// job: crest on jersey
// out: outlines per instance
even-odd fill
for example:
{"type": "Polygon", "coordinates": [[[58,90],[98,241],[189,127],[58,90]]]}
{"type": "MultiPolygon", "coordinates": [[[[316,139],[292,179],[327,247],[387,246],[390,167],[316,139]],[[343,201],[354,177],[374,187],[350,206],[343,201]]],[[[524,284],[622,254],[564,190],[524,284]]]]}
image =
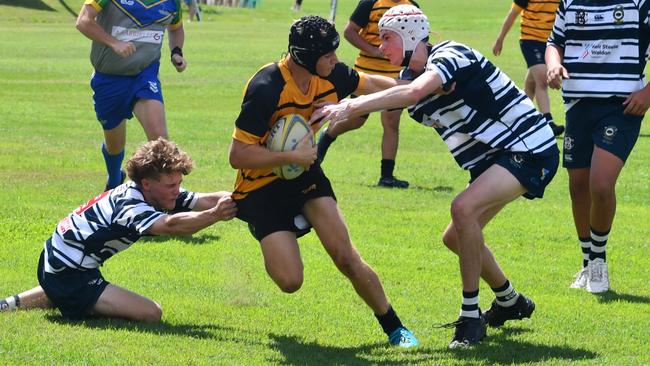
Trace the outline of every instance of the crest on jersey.
{"type": "Polygon", "coordinates": [[[587,13],[584,11],[579,11],[575,13],[575,23],[579,25],[585,25],[587,22],[587,13]]]}
{"type": "Polygon", "coordinates": [[[617,5],[619,6],[616,6],[613,12],[613,17],[615,21],[617,24],[621,24],[623,22],[624,16],[624,9],[622,5],[617,5]]]}

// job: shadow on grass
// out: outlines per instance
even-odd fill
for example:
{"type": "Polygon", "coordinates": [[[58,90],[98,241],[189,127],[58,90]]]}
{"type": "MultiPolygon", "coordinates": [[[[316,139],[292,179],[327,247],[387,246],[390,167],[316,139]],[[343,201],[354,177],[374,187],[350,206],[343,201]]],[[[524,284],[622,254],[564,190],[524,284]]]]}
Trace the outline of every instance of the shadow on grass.
{"type": "Polygon", "coordinates": [[[77,18],[78,16],[78,14],[71,8],[67,4],[64,0],[58,0],[59,2],[73,17],[77,18]]]}
{"type": "MultiPolygon", "coordinates": [[[[401,190],[408,191],[412,190],[421,191],[427,191],[439,193],[453,193],[454,189],[453,187],[445,186],[440,186],[430,187],[413,185],[406,188],[408,189],[394,188],[398,191],[403,191],[401,190]]],[[[381,187],[376,185],[366,184],[362,185],[369,188],[384,189],[394,189],[389,187],[381,187]]]]}
{"type": "Polygon", "coordinates": [[[519,328],[504,328],[501,330],[494,330],[490,328],[487,336],[480,345],[472,349],[458,350],[447,350],[447,352],[453,354],[455,358],[462,359],[465,363],[509,364],[532,363],[542,363],[546,361],[555,360],[569,361],[569,363],[582,360],[593,360],[599,356],[597,353],[584,349],[567,345],[555,345],[537,344],[523,341],[512,338],[512,337],[530,330],[519,328]]]}
{"type": "Polygon", "coordinates": [[[10,6],[21,7],[30,9],[48,11],[57,11],[52,8],[42,1],[40,0],[0,0],[0,5],[6,5],[10,6]]]}
{"type": "Polygon", "coordinates": [[[164,322],[156,323],[145,323],[111,318],[95,317],[90,317],[79,320],[70,320],[58,314],[56,315],[46,315],[46,319],[54,323],[70,326],[75,326],[93,329],[103,329],[110,330],[114,329],[132,331],[139,333],[148,333],[166,336],[179,336],[200,339],[206,339],[229,342],[239,342],[243,343],[265,345],[263,342],[250,341],[252,338],[263,339],[263,334],[251,338],[250,332],[245,335],[241,334],[244,331],[224,326],[209,324],[172,324],[164,322]]]}
{"type": "Polygon", "coordinates": [[[161,243],[166,242],[172,240],[177,240],[187,244],[199,245],[214,242],[220,241],[220,236],[212,234],[198,234],[200,235],[184,236],[176,236],[172,237],[166,236],[158,236],[144,237],[139,241],[142,243],[152,242],[155,243],[161,243]]]}
{"type": "Polygon", "coordinates": [[[355,365],[359,366],[379,364],[383,365],[424,364],[435,364],[436,360],[440,361],[441,352],[437,350],[432,350],[421,347],[411,350],[394,348],[383,342],[354,347],[343,347],[322,345],[315,342],[307,342],[295,336],[269,334],[270,347],[280,353],[284,359],[280,364],[285,365],[355,365]]]}
{"type": "Polygon", "coordinates": [[[612,290],[608,290],[610,291],[604,293],[596,294],[598,301],[602,303],[607,303],[620,301],[624,302],[633,303],[639,303],[646,304],[650,303],[650,297],[628,294],[618,293],[612,290]]]}

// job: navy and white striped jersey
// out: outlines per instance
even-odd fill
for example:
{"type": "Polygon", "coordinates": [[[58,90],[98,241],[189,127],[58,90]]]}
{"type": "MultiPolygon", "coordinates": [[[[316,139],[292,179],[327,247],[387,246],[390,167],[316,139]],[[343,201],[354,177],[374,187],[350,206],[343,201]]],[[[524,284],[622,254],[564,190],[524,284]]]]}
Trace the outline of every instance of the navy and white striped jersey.
{"type": "MultiPolygon", "coordinates": [[[[141,237],[147,235],[147,230],[157,221],[167,213],[157,209],[146,202],[140,188],[134,182],[128,182],[109,191],[102,193],[79,207],[59,222],[52,236],[45,244],[45,271],[49,273],[56,273],[68,268],[81,270],[97,268],[106,260],[117,253],[128,248],[141,237]]],[[[176,206],[173,212],[189,211],[195,206],[198,199],[196,194],[182,189],[176,201],[176,206]]]]}
{"type": "Polygon", "coordinates": [[[614,96],[625,97],[645,86],[644,71],[650,36],[650,30],[648,14],[650,3],[643,0],[563,0],[558,8],[553,30],[548,41],[548,45],[554,45],[564,50],[563,57],[563,65],[569,73],[569,78],[563,81],[563,95],[566,100],[587,97],[605,98],[614,96]]]}
{"type": "Polygon", "coordinates": [[[534,154],[551,154],[549,149],[557,145],[553,133],[543,115],[536,111],[531,101],[508,77],[477,51],[465,45],[450,41],[446,41],[430,48],[426,70],[436,72],[442,80],[445,87],[455,82],[455,89],[447,95],[432,94],[407,109],[411,117],[425,125],[434,127],[444,140],[457,163],[464,169],[471,169],[480,163],[489,159],[495,154],[502,151],[524,152],[534,154]]]}

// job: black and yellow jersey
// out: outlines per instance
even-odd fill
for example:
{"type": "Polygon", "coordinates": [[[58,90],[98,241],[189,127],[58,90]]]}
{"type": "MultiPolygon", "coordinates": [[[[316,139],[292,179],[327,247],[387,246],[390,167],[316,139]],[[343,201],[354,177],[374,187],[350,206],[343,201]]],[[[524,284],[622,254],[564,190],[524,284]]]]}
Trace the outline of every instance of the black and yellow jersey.
{"type": "Polygon", "coordinates": [[[512,8],[522,14],[520,40],[534,40],[546,42],[553,28],[556,12],[558,8],[560,0],[513,0],[512,8]]]}
{"type": "MultiPolygon", "coordinates": [[[[409,0],[361,0],[352,14],[349,20],[362,28],[358,33],[370,44],[377,47],[382,43],[379,36],[378,22],[386,11],[395,6],[400,5],[410,5],[419,6],[415,1],[409,0]]],[[[361,71],[371,74],[377,74],[392,77],[397,77],[402,67],[392,65],[386,58],[369,55],[361,50],[355,62],[355,69],[361,71]]]]}
{"type": "MultiPolygon", "coordinates": [[[[337,64],[331,74],[327,77],[312,76],[308,92],[304,95],[295,83],[287,66],[286,59],[276,63],[265,65],[249,80],[245,89],[240,113],[236,121],[233,138],[244,143],[261,145],[265,144],[272,126],[280,117],[289,114],[299,114],[309,120],[316,104],[322,102],[337,102],[346,97],[362,86],[365,81],[363,73],[359,73],[342,63],[337,64]]],[[[272,171],[272,167],[261,169],[238,169],[233,195],[233,199],[241,199],[251,192],[279,178],[272,171]]],[[[316,133],[317,123],[311,126],[316,133]]]]}

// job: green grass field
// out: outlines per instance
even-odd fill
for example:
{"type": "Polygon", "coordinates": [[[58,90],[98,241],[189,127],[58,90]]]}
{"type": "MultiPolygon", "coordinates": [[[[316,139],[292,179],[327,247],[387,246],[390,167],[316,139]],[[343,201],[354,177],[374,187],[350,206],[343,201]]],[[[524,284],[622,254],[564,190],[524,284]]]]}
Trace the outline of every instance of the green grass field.
{"type": "MultiPolygon", "coordinates": [[[[258,246],[241,221],[222,222],[190,238],[143,240],[107,263],[102,270],[107,280],[158,301],[164,309],[163,322],[154,326],[100,318],[71,324],[54,311],[0,313],[0,364],[56,364],[301,365],[437,364],[456,365],[531,364],[650,365],[648,342],[650,318],[650,228],[650,127],[646,124],[618,184],[618,212],[608,246],[612,291],[600,296],[567,288],[582,261],[571,215],[566,173],[561,169],[542,200],[519,200],[507,207],[486,229],[486,238],[515,287],[535,300],[538,308],[532,319],[488,331],[489,337],[476,349],[453,353],[446,349],[453,332],[434,327],[456,319],[461,298],[457,258],[442,246],[441,235],[449,220],[449,203],[465,186],[469,175],[458,168],[436,133],[403,117],[396,175],[411,182],[411,190],[387,190],[374,187],[379,174],[381,126],[376,115],[363,129],[341,137],[332,147],[324,166],[332,182],[356,246],[381,277],[388,296],[404,322],[419,337],[422,347],[406,351],[385,346],[385,338],[372,314],[333,265],[313,233],[300,240],[305,269],[304,288],[292,295],[283,294],[266,275],[258,246]]],[[[0,0],[0,238],[0,298],[36,286],[35,268],[42,245],[60,218],[104,188],[105,174],[100,149],[102,134],[93,112],[89,78],[92,71],[89,59],[90,42],[74,28],[74,13],[79,9],[83,0],[0,0]]],[[[187,189],[198,191],[232,189],[235,175],[226,157],[245,82],[263,64],[279,59],[285,51],[289,25],[298,16],[288,10],[294,0],[264,0],[258,9],[204,7],[203,23],[185,23],[188,70],[178,75],[168,62],[168,49],[164,48],[161,72],[170,134],[195,160],[198,168],[185,179],[187,189]]],[[[461,2],[430,0],[420,2],[440,38],[465,42],[488,55],[510,1],[465,0],[461,2]]],[[[489,57],[521,86],[525,68],[513,28],[500,58],[489,57]]],[[[146,138],[135,119],[128,126],[127,156],[146,138]]],[[[329,0],[305,0],[302,13],[328,14],[329,0]]],[[[341,30],[356,1],[339,1],[338,24],[341,30]]],[[[351,64],[357,52],[343,41],[338,57],[351,64]]],[[[555,119],[564,122],[560,94],[551,92],[555,119]]],[[[481,285],[481,305],[486,310],[493,298],[489,287],[481,285]]]]}

